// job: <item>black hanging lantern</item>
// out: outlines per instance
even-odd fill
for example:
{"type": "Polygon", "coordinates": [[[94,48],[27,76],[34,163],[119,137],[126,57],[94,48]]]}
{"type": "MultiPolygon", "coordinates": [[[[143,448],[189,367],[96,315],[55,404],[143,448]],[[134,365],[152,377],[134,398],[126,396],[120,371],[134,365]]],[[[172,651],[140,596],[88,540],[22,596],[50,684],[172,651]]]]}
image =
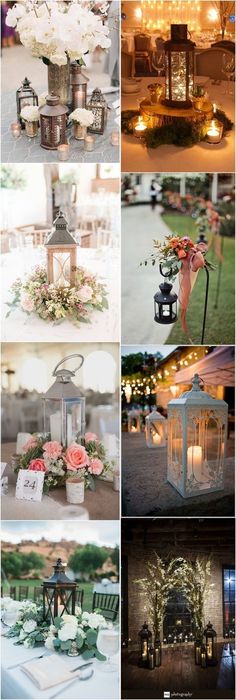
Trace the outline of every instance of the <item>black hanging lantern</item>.
{"type": "Polygon", "coordinates": [[[186,108],[191,107],[192,103],[190,97],[192,93],[194,84],[194,50],[195,44],[187,38],[188,32],[187,24],[171,24],[171,39],[164,43],[165,57],[165,104],[171,107],[175,107],[186,108]]]}
{"type": "Polygon", "coordinates": [[[140,655],[139,666],[146,667],[148,666],[148,659],[149,647],[151,643],[152,638],[152,634],[150,630],[148,628],[148,624],[145,622],[142,627],[138,634],[139,634],[140,640],[140,655]]]}
{"type": "Polygon", "coordinates": [[[204,233],[199,232],[199,234],[196,240],[196,243],[199,244],[199,243],[203,243],[207,245],[207,242],[208,244],[207,238],[206,238],[204,233]]]}
{"type": "MultiPolygon", "coordinates": [[[[177,301],[178,297],[176,293],[171,293],[172,285],[166,281],[159,285],[160,292],[157,292],[154,296],[154,319],[157,323],[164,324],[171,324],[177,321],[177,301]]],[[[163,273],[161,263],[159,267],[160,272],[163,277],[168,277],[171,275],[171,271],[167,273],[163,273]]]]}
{"type": "Polygon", "coordinates": [[[99,134],[103,134],[107,121],[107,103],[99,88],[94,89],[90,100],[87,105],[87,108],[93,112],[94,118],[93,124],[88,127],[88,132],[99,134]]]}
{"type": "Polygon", "coordinates": [[[22,129],[25,129],[25,124],[24,120],[20,116],[22,108],[26,106],[38,106],[38,97],[30,82],[27,77],[22,81],[22,85],[17,89],[16,94],[17,115],[17,119],[20,124],[22,129]]]}
{"type": "Polygon", "coordinates": [[[204,631],[204,635],[206,639],[206,659],[207,665],[212,666],[218,665],[217,664],[217,650],[216,646],[217,640],[217,634],[212,625],[209,621],[204,631]]]}
{"type": "Polygon", "coordinates": [[[76,61],[71,63],[70,70],[71,97],[72,110],[79,108],[85,108],[87,100],[87,87],[88,79],[82,72],[81,67],[76,61]]]}
{"type": "Polygon", "coordinates": [[[75,615],[76,595],[76,582],[71,581],[65,574],[65,570],[66,564],[63,564],[60,558],[59,558],[54,566],[54,573],[50,579],[43,581],[43,615],[45,620],[49,620],[53,624],[55,618],[60,617],[64,614],[75,615]]]}
{"type": "Polygon", "coordinates": [[[56,150],[60,144],[66,144],[66,129],[68,108],[64,105],[60,104],[58,96],[52,94],[47,96],[46,100],[46,104],[39,108],[40,116],[41,140],[41,146],[46,149],[51,150],[56,150]]]}
{"type": "Polygon", "coordinates": [[[155,637],[154,648],[154,663],[155,667],[159,667],[161,666],[162,656],[161,642],[159,637],[157,636],[155,637]]]}

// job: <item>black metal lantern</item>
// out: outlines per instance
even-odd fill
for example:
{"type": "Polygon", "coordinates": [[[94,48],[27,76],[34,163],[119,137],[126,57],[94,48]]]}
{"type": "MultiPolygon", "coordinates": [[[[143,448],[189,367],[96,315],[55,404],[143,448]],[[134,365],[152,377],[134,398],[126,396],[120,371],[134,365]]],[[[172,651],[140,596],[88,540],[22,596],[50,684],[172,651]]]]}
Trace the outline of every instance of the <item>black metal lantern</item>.
{"type": "Polygon", "coordinates": [[[60,617],[64,614],[75,615],[76,595],[76,582],[72,581],[66,576],[65,571],[66,564],[63,564],[61,559],[59,558],[54,566],[54,573],[50,579],[43,581],[43,611],[44,619],[53,623],[56,617],[60,617]]]}
{"type": "Polygon", "coordinates": [[[154,663],[155,667],[159,667],[161,666],[162,656],[161,642],[159,637],[157,636],[155,637],[154,648],[154,663]]]}
{"type": "Polygon", "coordinates": [[[195,44],[187,38],[188,29],[186,24],[171,24],[171,39],[164,43],[165,57],[165,104],[171,107],[175,107],[186,108],[191,107],[192,103],[190,97],[192,93],[194,84],[194,50],[195,44]]]}
{"type": "Polygon", "coordinates": [[[201,665],[201,653],[202,639],[198,637],[195,641],[194,645],[195,663],[197,665],[201,665]]]}
{"type": "Polygon", "coordinates": [[[77,108],[85,108],[87,100],[87,87],[88,79],[82,72],[81,67],[76,61],[71,63],[70,70],[71,99],[72,110],[75,110],[77,108]]]}
{"type": "Polygon", "coordinates": [[[148,659],[149,647],[151,643],[152,638],[152,634],[150,630],[148,629],[148,625],[145,621],[141,629],[138,634],[140,638],[140,653],[139,666],[146,667],[148,666],[148,659]]]}
{"type": "Polygon", "coordinates": [[[92,111],[94,116],[94,120],[93,124],[88,127],[88,132],[99,134],[103,134],[107,121],[107,103],[100,89],[96,88],[93,92],[90,100],[87,105],[87,108],[92,111]]]}
{"type": "Polygon", "coordinates": [[[22,108],[26,106],[38,106],[38,97],[30,82],[26,76],[22,83],[22,85],[17,89],[16,94],[17,115],[17,119],[20,124],[22,129],[25,129],[25,124],[24,120],[20,116],[22,108]]]}
{"type": "Polygon", "coordinates": [[[207,242],[207,238],[206,238],[204,233],[199,232],[199,234],[196,240],[196,244],[203,243],[207,245],[208,241],[207,242]]]}
{"type": "Polygon", "coordinates": [[[159,285],[160,292],[157,292],[154,296],[154,319],[157,323],[164,324],[171,324],[177,321],[177,294],[171,293],[172,287],[171,283],[165,282],[159,285]]]}
{"type": "Polygon", "coordinates": [[[206,639],[206,659],[207,665],[212,666],[217,665],[217,651],[216,646],[217,638],[217,634],[212,625],[209,621],[204,631],[204,635],[206,639]]]}
{"type": "Polygon", "coordinates": [[[207,663],[206,660],[206,649],[205,644],[202,644],[201,647],[201,666],[202,668],[206,668],[207,663]]]}
{"type": "Polygon", "coordinates": [[[46,104],[39,108],[40,116],[41,140],[41,146],[46,149],[51,150],[56,150],[59,145],[66,143],[66,129],[68,108],[64,105],[60,104],[58,96],[52,94],[47,96],[46,100],[46,104]]]}

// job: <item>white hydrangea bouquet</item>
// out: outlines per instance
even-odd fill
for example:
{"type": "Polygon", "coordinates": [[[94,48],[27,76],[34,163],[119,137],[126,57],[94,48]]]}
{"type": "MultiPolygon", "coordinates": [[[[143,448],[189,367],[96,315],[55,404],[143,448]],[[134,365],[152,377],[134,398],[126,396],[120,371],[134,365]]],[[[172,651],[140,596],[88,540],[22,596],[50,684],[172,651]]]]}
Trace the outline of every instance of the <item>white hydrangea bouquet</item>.
{"type": "Polygon", "coordinates": [[[50,626],[48,635],[44,645],[51,651],[70,653],[71,649],[76,651],[86,660],[96,657],[99,661],[105,661],[106,657],[101,654],[97,648],[97,643],[98,630],[102,628],[112,628],[114,624],[106,621],[102,615],[96,612],[89,613],[81,611],[81,608],[77,607],[75,611],[76,615],[71,615],[65,614],[54,619],[54,624],[50,626]]]}
{"type": "Polygon", "coordinates": [[[12,637],[17,637],[16,645],[22,644],[27,648],[31,648],[35,646],[44,644],[48,631],[48,623],[43,618],[43,608],[28,600],[19,602],[8,598],[4,598],[1,600],[2,620],[6,625],[11,625],[5,635],[7,638],[12,637]],[[11,618],[13,614],[15,619],[11,618]],[[12,619],[13,624],[10,623],[12,619]]]}
{"type": "Polygon", "coordinates": [[[32,122],[36,121],[37,123],[39,120],[39,111],[37,106],[26,106],[24,107],[23,107],[20,114],[21,118],[25,121],[32,122]]]}
{"type": "Polygon", "coordinates": [[[62,0],[24,0],[13,5],[8,11],[6,18],[6,25],[15,28],[18,33],[22,44],[36,57],[42,58],[46,64],[66,65],[68,60],[77,61],[80,65],[84,65],[84,56],[92,52],[98,47],[105,49],[110,48],[109,29],[102,21],[107,9],[107,2],[96,15],[97,3],[89,0],[75,0],[69,3],[62,0]]]}
{"type": "Polygon", "coordinates": [[[69,121],[71,121],[74,123],[79,124],[82,126],[88,127],[92,125],[94,120],[94,115],[92,111],[85,108],[77,108],[73,111],[72,111],[69,117],[69,121]]]}

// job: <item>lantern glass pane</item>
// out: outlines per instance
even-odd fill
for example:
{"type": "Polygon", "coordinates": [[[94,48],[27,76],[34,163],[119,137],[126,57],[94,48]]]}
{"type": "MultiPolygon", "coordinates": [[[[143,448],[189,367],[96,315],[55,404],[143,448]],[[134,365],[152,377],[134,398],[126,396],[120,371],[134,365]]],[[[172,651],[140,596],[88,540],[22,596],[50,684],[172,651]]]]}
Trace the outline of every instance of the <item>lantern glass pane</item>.
{"type": "Polygon", "coordinates": [[[165,424],[164,422],[153,419],[152,422],[150,419],[147,423],[147,444],[150,446],[158,447],[159,446],[163,446],[166,444],[165,441],[165,424]]]}
{"type": "Polygon", "coordinates": [[[187,99],[186,80],[187,73],[186,52],[184,51],[179,52],[173,51],[171,54],[171,99],[175,101],[184,101],[187,99]]]}
{"type": "Polygon", "coordinates": [[[171,315],[171,308],[170,304],[163,304],[161,308],[163,318],[164,317],[170,317],[171,315]]]}
{"type": "Polygon", "coordinates": [[[85,401],[84,397],[63,400],[49,399],[45,399],[44,404],[45,411],[44,420],[44,430],[50,434],[52,441],[57,441],[66,446],[75,440],[77,435],[80,437],[84,435],[85,427],[85,401]]]}
{"type": "Polygon", "coordinates": [[[212,410],[206,409],[190,409],[187,413],[187,473],[186,490],[203,490],[214,487],[221,487],[223,484],[223,470],[224,454],[225,432],[225,424],[223,418],[212,410]]]}
{"type": "Polygon", "coordinates": [[[181,415],[176,408],[170,415],[168,419],[168,475],[171,481],[177,488],[181,488],[182,484],[182,461],[183,449],[182,424],[181,415]]]}
{"type": "Polygon", "coordinates": [[[53,253],[53,279],[55,287],[65,287],[70,286],[70,254],[63,252],[53,253]]]}
{"type": "Polygon", "coordinates": [[[26,94],[25,97],[23,94],[20,98],[20,109],[22,110],[23,107],[28,106],[34,106],[36,103],[36,101],[34,97],[26,94]]]}

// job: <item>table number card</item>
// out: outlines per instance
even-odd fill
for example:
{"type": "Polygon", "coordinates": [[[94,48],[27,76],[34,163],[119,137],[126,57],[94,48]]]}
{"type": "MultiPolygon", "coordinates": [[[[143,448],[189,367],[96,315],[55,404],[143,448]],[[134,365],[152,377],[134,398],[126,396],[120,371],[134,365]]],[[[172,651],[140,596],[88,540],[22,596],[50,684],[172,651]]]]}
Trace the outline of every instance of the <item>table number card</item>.
{"type": "Polygon", "coordinates": [[[42,496],[45,472],[39,472],[24,470],[19,470],[16,486],[16,498],[25,500],[42,501],[42,496]]]}

